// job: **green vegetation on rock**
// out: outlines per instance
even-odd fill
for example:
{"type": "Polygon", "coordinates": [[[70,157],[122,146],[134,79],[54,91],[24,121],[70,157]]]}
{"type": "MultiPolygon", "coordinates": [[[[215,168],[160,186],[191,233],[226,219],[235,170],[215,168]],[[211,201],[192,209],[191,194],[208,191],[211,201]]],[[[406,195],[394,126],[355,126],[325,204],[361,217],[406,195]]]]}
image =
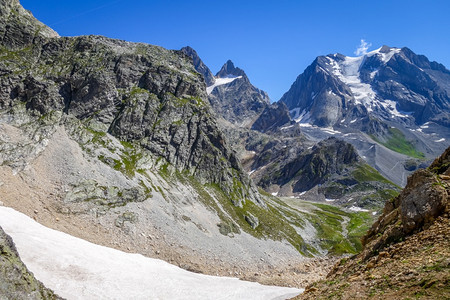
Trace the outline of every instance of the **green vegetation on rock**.
{"type": "Polygon", "coordinates": [[[395,128],[389,128],[390,137],[384,142],[379,139],[373,135],[371,135],[372,139],[390,149],[399,153],[407,155],[414,158],[422,159],[425,157],[423,153],[418,151],[411,142],[407,140],[405,136],[399,129],[395,128]]]}

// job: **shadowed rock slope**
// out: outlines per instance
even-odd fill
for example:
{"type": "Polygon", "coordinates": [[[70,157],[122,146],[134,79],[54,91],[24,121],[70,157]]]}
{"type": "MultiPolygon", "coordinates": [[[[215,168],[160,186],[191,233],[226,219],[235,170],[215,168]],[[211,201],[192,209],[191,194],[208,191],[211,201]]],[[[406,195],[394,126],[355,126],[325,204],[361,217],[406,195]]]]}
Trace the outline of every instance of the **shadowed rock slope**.
{"type": "Polygon", "coordinates": [[[28,270],[21,260],[12,240],[0,226],[0,299],[46,299],[50,300],[55,299],[63,299],[56,295],[50,290],[44,287],[42,283],[35,279],[34,275],[28,270]]]}
{"type": "Polygon", "coordinates": [[[448,238],[450,231],[450,147],[427,169],[418,171],[409,177],[407,186],[398,197],[387,203],[382,214],[363,239],[364,249],[359,255],[346,259],[341,260],[328,275],[326,280],[311,285],[299,299],[366,299],[370,297],[374,299],[406,299],[410,298],[429,299],[450,299],[450,242],[448,238]]]}

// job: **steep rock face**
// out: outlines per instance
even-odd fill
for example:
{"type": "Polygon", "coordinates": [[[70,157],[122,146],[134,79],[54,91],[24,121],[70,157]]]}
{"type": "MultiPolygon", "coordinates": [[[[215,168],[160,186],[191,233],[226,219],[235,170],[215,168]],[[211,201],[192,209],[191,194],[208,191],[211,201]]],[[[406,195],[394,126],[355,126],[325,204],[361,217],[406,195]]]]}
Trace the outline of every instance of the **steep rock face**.
{"type": "Polygon", "coordinates": [[[262,132],[268,132],[282,127],[293,123],[288,113],[288,109],[284,103],[280,102],[281,103],[275,103],[268,106],[264,109],[260,115],[252,125],[251,129],[262,132]]]}
{"type": "Polygon", "coordinates": [[[193,59],[196,70],[203,75],[208,87],[209,100],[213,109],[218,116],[235,125],[248,128],[262,132],[274,130],[291,122],[288,109],[284,104],[270,104],[270,100],[267,94],[253,86],[243,70],[234,66],[231,60],[227,61],[215,77],[211,75],[211,72],[192,48],[185,47],[180,50],[193,59]]]}
{"type": "MultiPolygon", "coordinates": [[[[449,127],[450,93],[450,71],[440,64],[436,62],[430,62],[425,56],[416,54],[409,49],[405,47],[393,55],[387,63],[383,64],[377,68],[378,62],[372,57],[368,58],[361,66],[361,78],[371,84],[374,90],[379,94],[381,98],[390,99],[396,102],[397,110],[404,112],[410,112],[413,117],[416,124],[423,124],[430,121],[449,127]],[[370,72],[378,72],[374,75],[373,73],[370,72]]],[[[393,50],[385,45],[380,51],[380,55],[386,55],[393,50]]]]}
{"type": "Polygon", "coordinates": [[[2,0],[0,3],[0,44],[7,49],[16,49],[28,46],[38,39],[45,38],[58,37],[57,33],[45,25],[34,18],[30,12],[25,10],[20,4],[18,0],[2,0]]]}
{"type": "Polygon", "coordinates": [[[348,108],[352,95],[350,89],[342,82],[337,78],[328,72],[325,68],[328,62],[326,57],[318,57],[296,80],[292,85],[289,91],[284,94],[280,100],[285,103],[291,111],[291,116],[295,119],[299,121],[309,122],[319,126],[327,126],[334,125],[341,118],[348,108]]]}
{"type": "Polygon", "coordinates": [[[192,48],[188,46],[181,48],[181,51],[185,53],[188,56],[192,58],[195,69],[201,74],[202,74],[205,79],[205,82],[207,86],[211,86],[215,83],[215,79],[214,76],[210,70],[203,62],[200,58],[196,51],[192,48]]]}
{"type": "Polygon", "coordinates": [[[267,93],[254,87],[242,69],[235,67],[231,61],[228,61],[216,75],[216,81],[214,85],[210,87],[209,100],[215,112],[229,122],[240,125],[244,125],[251,124],[257,116],[259,116],[262,112],[270,103],[267,93]]]}
{"type": "Polygon", "coordinates": [[[309,143],[304,143],[303,147],[296,145],[287,145],[276,152],[277,147],[272,145],[254,159],[253,169],[257,170],[265,165],[263,174],[257,171],[254,180],[264,188],[276,190],[279,196],[295,196],[312,200],[327,199],[335,204],[341,205],[349,208],[353,206],[371,209],[379,209],[389,197],[395,194],[398,189],[395,185],[384,178],[374,169],[367,165],[357,153],[352,145],[336,138],[329,138],[307,148],[303,148],[309,143]],[[266,157],[270,157],[270,164],[264,163],[266,157]]]}
{"type": "Polygon", "coordinates": [[[294,185],[293,192],[301,192],[306,191],[319,184],[324,183],[327,178],[333,174],[342,172],[343,168],[347,165],[353,164],[357,162],[358,156],[355,150],[350,144],[331,138],[320,143],[312,149],[311,155],[300,156],[299,159],[289,163],[282,172],[282,176],[280,184],[284,184],[293,179],[296,183],[294,185]]]}
{"type": "Polygon", "coordinates": [[[33,274],[28,270],[21,260],[12,239],[0,228],[0,297],[3,299],[63,299],[56,295],[50,290],[44,287],[42,283],[35,279],[33,274]]]}
{"type": "Polygon", "coordinates": [[[0,72],[9,76],[3,76],[0,82],[2,89],[0,96],[0,107],[7,110],[16,105],[25,104],[29,112],[37,116],[44,116],[56,111],[61,111],[78,119],[89,123],[97,130],[107,132],[124,141],[137,143],[150,151],[154,156],[163,158],[178,170],[197,177],[201,182],[217,183],[237,205],[246,198],[259,203],[260,198],[248,178],[242,171],[238,160],[228,146],[213,117],[211,109],[208,103],[202,76],[196,72],[188,60],[179,52],[166,50],[159,47],[141,44],[136,44],[94,36],[70,38],[44,38],[35,40],[30,46],[26,36],[14,35],[17,39],[16,45],[22,45],[21,49],[13,50],[3,50],[0,61],[0,72]],[[238,188],[232,183],[236,180],[243,183],[242,188],[238,188]]]}

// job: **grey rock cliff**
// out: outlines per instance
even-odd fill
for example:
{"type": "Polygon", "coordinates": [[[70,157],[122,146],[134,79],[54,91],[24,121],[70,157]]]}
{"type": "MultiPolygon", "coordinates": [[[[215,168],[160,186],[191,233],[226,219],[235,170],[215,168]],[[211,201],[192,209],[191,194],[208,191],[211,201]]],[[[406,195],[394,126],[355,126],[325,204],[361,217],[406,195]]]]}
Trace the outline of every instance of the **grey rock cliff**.
{"type": "MultiPolygon", "coordinates": [[[[47,31],[34,40],[24,33],[29,29],[18,26],[6,26],[6,36],[14,37],[13,41],[4,38],[4,46],[16,50],[3,50],[0,61],[0,73],[4,75],[0,80],[0,109],[7,110],[16,105],[24,104],[31,115],[42,116],[58,111],[99,127],[123,141],[138,143],[156,157],[161,157],[179,171],[194,176],[203,183],[217,183],[235,204],[247,199],[260,202],[259,195],[242,169],[238,160],[218,128],[207,99],[203,77],[197,73],[189,60],[180,51],[170,51],[154,46],[132,43],[95,36],[87,36],[71,38],[53,38],[47,31]],[[236,180],[244,184],[238,188],[232,183],[236,180]]],[[[30,17],[29,13],[21,9],[17,9],[19,19],[30,17]]],[[[2,14],[1,19],[7,19],[8,15],[2,14]]]]}
{"type": "Polygon", "coordinates": [[[201,74],[202,74],[205,79],[206,86],[210,86],[214,84],[215,80],[214,76],[210,70],[203,62],[200,58],[196,51],[192,48],[188,46],[181,48],[181,51],[185,53],[188,56],[192,58],[195,69],[201,74]]]}
{"type": "Polygon", "coordinates": [[[212,107],[217,114],[232,123],[242,126],[247,126],[253,122],[262,112],[266,107],[270,105],[270,100],[267,93],[253,86],[245,73],[242,69],[235,67],[231,61],[227,61],[221,69],[216,75],[217,78],[237,77],[232,82],[214,87],[208,97],[212,107]]]}
{"type": "Polygon", "coordinates": [[[18,0],[2,0],[0,3],[0,44],[8,49],[16,49],[28,46],[38,39],[47,38],[58,37],[58,34],[53,30],[34,18],[32,14],[21,6],[18,0]]]}

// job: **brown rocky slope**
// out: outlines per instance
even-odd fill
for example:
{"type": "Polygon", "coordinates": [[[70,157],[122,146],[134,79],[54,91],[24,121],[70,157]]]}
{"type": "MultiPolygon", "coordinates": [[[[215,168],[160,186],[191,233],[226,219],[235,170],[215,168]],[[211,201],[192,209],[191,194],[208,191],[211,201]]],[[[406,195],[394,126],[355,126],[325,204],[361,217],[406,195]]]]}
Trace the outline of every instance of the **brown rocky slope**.
{"type": "Polygon", "coordinates": [[[449,199],[450,191],[450,147],[427,169],[418,171],[409,177],[407,185],[401,194],[387,203],[382,214],[363,239],[364,249],[359,255],[343,260],[336,264],[325,280],[310,285],[299,299],[450,299],[450,241],[448,237],[450,233],[450,203],[449,199]]]}

